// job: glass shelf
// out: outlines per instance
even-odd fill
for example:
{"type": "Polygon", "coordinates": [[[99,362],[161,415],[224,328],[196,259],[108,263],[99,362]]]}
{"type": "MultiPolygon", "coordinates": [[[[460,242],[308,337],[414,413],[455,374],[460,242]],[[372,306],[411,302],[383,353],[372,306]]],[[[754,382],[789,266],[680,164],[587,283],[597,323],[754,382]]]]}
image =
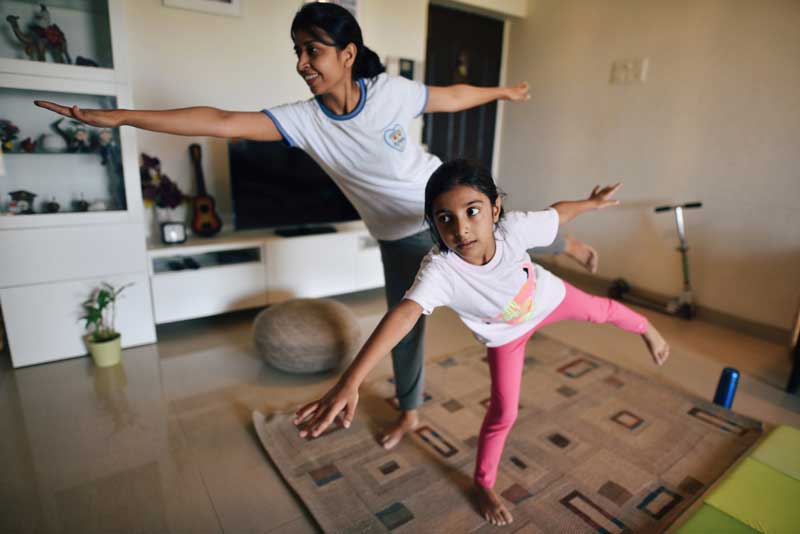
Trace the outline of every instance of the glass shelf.
{"type": "Polygon", "coordinates": [[[41,63],[59,63],[79,65],[83,62],[88,66],[113,69],[114,65],[112,53],[109,12],[106,0],[57,0],[44,3],[50,21],[41,16],[41,2],[30,0],[3,0],[0,4],[0,22],[5,28],[0,34],[0,58],[41,63]],[[12,25],[7,19],[8,15],[18,17],[16,22],[20,35],[16,35],[12,25]],[[66,46],[59,45],[62,40],[66,42],[66,46]]]}
{"type": "Polygon", "coordinates": [[[127,209],[119,130],[89,127],[35,106],[32,100],[43,99],[88,108],[116,108],[116,97],[0,88],[0,121],[10,121],[18,130],[14,135],[15,139],[10,139],[8,123],[0,123],[0,136],[3,140],[4,151],[0,160],[0,215],[31,215],[91,211],[119,211],[127,209]]]}

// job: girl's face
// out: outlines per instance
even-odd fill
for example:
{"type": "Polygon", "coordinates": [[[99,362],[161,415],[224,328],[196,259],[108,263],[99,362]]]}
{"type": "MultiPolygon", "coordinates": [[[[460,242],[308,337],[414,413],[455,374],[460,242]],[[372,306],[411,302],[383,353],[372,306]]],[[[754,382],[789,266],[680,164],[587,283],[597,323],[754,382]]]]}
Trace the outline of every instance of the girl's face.
{"type": "Polygon", "coordinates": [[[470,264],[481,265],[488,263],[495,253],[494,225],[498,221],[502,200],[498,197],[495,204],[483,193],[469,186],[460,185],[439,195],[433,202],[433,216],[437,231],[448,248],[470,264]]]}
{"type": "MultiPolygon", "coordinates": [[[[326,44],[317,39],[305,30],[300,30],[294,36],[294,50],[297,57],[296,71],[305,81],[314,95],[320,95],[328,93],[339,84],[352,82],[352,66],[355,59],[356,47],[351,43],[341,50],[335,46],[326,44]]],[[[327,40],[327,36],[323,31],[319,30],[320,35],[327,40]]]]}

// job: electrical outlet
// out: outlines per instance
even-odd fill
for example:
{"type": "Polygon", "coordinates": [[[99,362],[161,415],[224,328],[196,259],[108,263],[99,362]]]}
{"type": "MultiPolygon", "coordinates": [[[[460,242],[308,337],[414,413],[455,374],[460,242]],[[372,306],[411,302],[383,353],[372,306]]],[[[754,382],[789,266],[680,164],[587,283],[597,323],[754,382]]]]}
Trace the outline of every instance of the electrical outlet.
{"type": "Polygon", "coordinates": [[[618,85],[636,83],[643,83],[646,79],[649,63],[649,58],[635,58],[629,59],[615,60],[612,64],[611,73],[609,82],[613,85],[618,85]]]}
{"type": "Polygon", "coordinates": [[[642,83],[646,81],[646,79],[649,63],[649,58],[637,58],[630,62],[631,67],[629,71],[629,82],[637,82],[642,83]]]}
{"type": "Polygon", "coordinates": [[[627,61],[621,60],[617,60],[612,63],[612,66],[610,78],[610,84],[615,85],[625,84],[628,83],[629,73],[629,66],[627,61]]]}

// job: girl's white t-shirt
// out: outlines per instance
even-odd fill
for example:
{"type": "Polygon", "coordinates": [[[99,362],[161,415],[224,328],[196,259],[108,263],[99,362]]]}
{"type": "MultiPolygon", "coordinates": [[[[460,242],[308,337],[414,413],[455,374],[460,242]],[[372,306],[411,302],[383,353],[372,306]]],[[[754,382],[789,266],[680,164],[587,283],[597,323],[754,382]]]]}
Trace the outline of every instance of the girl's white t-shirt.
{"type": "Polygon", "coordinates": [[[359,79],[360,98],[357,107],[347,115],[335,115],[317,98],[262,110],[272,120],[288,144],[305,150],[334,181],[358,211],[372,235],[379,240],[397,240],[424,230],[424,192],[428,179],[441,163],[439,158],[424,151],[420,144],[408,138],[407,129],[412,120],[422,114],[427,104],[428,90],[424,84],[383,73],[372,79],[359,79]]]}
{"type": "Polygon", "coordinates": [[[435,246],[423,260],[412,287],[406,292],[405,297],[418,303],[428,315],[438,306],[447,306],[454,310],[479,341],[490,347],[501,346],[525,334],[549,315],[563,301],[566,291],[563,281],[531,260],[527,249],[549,245],[555,239],[559,226],[559,216],[554,208],[542,211],[508,213],[498,224],[495,231],[496,253],[486,265],[475,265],[467,262],[452,251],[444,254],[435,246]]]}

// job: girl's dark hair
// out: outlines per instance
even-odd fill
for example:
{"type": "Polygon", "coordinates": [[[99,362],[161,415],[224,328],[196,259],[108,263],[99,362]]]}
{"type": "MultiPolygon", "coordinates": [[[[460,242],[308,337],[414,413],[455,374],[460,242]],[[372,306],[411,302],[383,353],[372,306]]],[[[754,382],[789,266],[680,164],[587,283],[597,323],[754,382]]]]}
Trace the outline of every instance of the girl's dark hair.
{"type": "Polygon", "coordinates": [[[386,68],[382,64],[377,54],[364,45],[361,29],[357,21],[347,9],[332,3],[315,2],[304,5],[295,15],[291,28],[291,35],[293,40],[297,32],[306,31],[316,40],[340,50],[346,47],[349,43],[353,43],[357,49],[356,58],[353,67],[353,79],[372,78],[384,72],[386,68]],[[321,31],[328,35],[323,35],[321,31]]]}
{"type": "MultiPolygon", "coordinates": [[[[497,199],[506,195],[496,186],[489,170],[480,162],[467,159],[455,159],[440,165],[428,180],[425,191],[425,201],[424,212],[433,240],[438,246],[440,251],[446,253],[448,249],[436,227],[433,211],[433,204],[440,195],[461,185],[470,187],[487,196],[493,206],[497,199]]],[[[504,211],[501,205],[499,218],[504,217],[504,211]]]]}

